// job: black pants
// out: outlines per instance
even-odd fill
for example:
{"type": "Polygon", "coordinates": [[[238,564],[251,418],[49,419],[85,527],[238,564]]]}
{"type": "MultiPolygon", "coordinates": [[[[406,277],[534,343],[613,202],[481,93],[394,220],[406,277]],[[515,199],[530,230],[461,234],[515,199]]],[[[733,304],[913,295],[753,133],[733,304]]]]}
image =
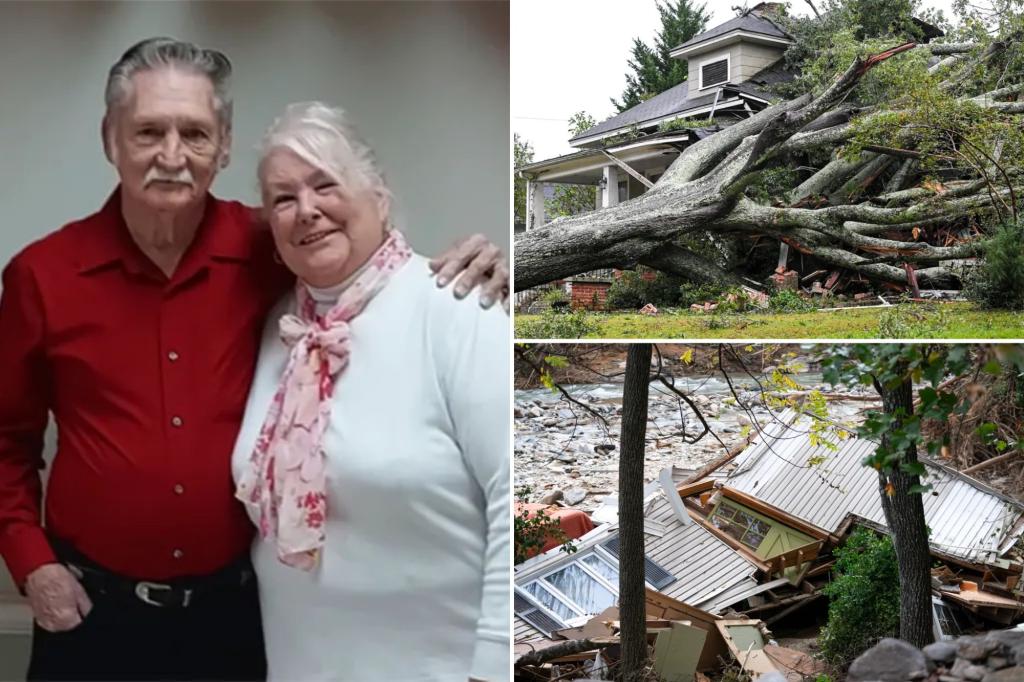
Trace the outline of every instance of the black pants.
{"type": "Polygon", "coordinates": [[[254,576],[243,586],[220,590],[196,599],[186,608],[154,607],[125,594],[111,594],[88,590],[94,608],[78,627],[66,632],[50,633],[35,625],[28,677],[30,681],[55,680],[265,680],[266,664],[257,587],[254,576]]]}

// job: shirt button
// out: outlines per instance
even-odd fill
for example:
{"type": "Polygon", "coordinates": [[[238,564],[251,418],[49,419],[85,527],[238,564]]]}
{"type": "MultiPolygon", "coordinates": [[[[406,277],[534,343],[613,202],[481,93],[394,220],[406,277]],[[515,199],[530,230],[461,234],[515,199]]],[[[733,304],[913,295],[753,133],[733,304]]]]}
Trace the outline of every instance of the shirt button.
{"type": "Polygon", "coordinates": [[[178,549],[175,549],[172,553],[173,558],[178,559],[182,558],[184,554],[182,550],[178,549]]]}
{"type": "Polygon", "coordinates": [[[180,427],[183,425],[183,421],[181,417],[177,416],[173,416],[175,417],[172,417],[171,422],[174,427],[180,427]]]}
{"type": "Polygon", "coordinates": [[[181,495],[184,493],[184,486],[180,484],[176,484],[173,489],[176,495],[181,495]]]}
{"type": "Polygon", "coordinates": [[[179,359],[179,355],[178,353],[174,351],[170,351],[167,356],[169,360],[169,361],[173,362],[179,359]]]}

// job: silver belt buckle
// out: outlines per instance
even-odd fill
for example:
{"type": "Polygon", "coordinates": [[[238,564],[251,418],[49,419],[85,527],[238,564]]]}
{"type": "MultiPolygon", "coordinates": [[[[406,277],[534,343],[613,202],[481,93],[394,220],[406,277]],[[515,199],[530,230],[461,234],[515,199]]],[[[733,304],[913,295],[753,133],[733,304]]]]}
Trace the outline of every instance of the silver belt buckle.
{"type": "MultiPolygon", "coordinates": [[[[135,584],[135,593],[138,598],[145,603],[153,606],[164,607],[165,605],[152,599],[150,595],[150,590],[172,590],[171,586],[163,584],[155,583],[145,581],[141,581],[135,584]]],[[[190,602],[192,592],[191,588],[184,590],[184,597],[182,607],[188,607],[190,602]]]]}

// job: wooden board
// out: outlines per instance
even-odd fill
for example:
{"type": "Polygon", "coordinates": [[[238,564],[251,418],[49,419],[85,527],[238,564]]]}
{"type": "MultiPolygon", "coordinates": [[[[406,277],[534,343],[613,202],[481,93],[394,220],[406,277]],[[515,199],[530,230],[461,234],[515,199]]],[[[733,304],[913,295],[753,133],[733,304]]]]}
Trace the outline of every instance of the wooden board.
{"type": "Polygon", "coordinates": [[[671,628],[660,632],[657,637],[654,650],[654,669],[664,682],[692,682],[699,663],[708,633],[700,628],[681,622],[671,622],[671,628]]]}

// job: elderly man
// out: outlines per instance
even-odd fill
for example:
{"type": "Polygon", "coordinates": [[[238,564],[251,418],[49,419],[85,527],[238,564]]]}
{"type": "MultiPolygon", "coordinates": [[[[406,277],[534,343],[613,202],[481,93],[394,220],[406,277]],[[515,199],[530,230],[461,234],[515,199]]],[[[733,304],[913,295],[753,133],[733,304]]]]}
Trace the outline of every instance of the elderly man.
{"type": "MultiPolygon", "coordinates": [[[[130,48],[109,72],[102,134],[105,153],[119,174],[120,184],[98,213],[70,224],[21,251],[4,270],[0,325],[0,553],[29,599],[36,621],[29,679],[259,679],[266,675],[257,591],[247,556],[253,530],[234,496],[229,462],[252,376],[263,317],[293,280],[274,260],[270,234],[254,223],[254,210],[207,194],[217,172],[228,164],[232,106],[226,84],[231,68],[224,54],[169,39],[150,39],[130,48]],[[60,437],[47,490],[45,531],[41,524],[41,449],[49,412],[53,412],[60,437]]],[[[460,295],[485,278],[484,297],[495,301],[508,278],[497,250],[476,238],[435,264],[440,285],[469,264],[458,281],[460,295]]]]}

